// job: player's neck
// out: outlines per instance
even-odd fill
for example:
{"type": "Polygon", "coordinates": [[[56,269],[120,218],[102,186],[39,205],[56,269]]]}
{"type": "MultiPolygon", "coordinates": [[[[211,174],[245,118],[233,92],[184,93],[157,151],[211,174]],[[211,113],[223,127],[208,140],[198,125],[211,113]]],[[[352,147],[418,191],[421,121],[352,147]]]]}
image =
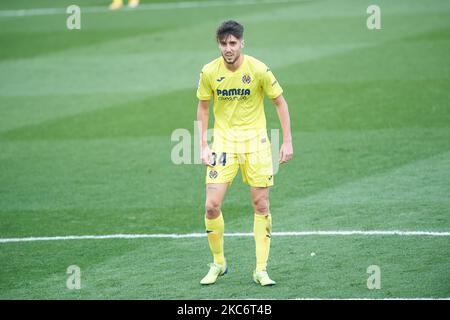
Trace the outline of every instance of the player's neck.
{"type": "Polygon", "coordinates": [[[239,58],[232,64],[224,63],[226,68],[230,71],[233,72],[235,72],[242,64],[244,60],[244,54],[240,54],[239,58]]]}

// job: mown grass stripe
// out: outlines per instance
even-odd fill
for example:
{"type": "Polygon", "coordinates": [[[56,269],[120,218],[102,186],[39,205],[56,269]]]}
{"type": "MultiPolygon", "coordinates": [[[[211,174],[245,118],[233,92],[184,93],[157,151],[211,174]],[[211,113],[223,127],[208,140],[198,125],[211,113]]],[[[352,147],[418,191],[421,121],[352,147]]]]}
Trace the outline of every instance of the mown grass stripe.
{"type": "MultiPolygon", "coordinates": [[[[206,8],[224,6],[237,6],[250,5],[273,4],[280,4],[301,2],[305,2],[309,0],[233,0],[229,1],[193,1],[165,3],[159,3],[141,4],[139,7],[130,9],[124,6],[124,10],[132,11],[147,10],[166,10],[181,9],[202,8],[206,8]]],[[[66,14],[66,8],[36,8],[34,9],[4,10],[0,10],[0,17],[15,17],[30,16],[45,15],[66,14]]],[[[98,7],[81,7],[81,13],[101,13],[110,11],[107,6],[98,7]]]]}

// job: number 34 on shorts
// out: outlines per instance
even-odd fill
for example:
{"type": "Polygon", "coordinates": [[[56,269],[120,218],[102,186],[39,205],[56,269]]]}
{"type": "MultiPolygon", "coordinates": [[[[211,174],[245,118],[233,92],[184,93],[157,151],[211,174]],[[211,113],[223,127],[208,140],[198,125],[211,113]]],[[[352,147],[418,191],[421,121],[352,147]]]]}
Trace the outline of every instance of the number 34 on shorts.
{"type": "Polygon", "coordinates": [[[253,187],[266,187],[274,185],[271,148],[266,149],[251,153],[240,153],[212,152],[212,161],[211,165],[207,167],[206,178],[206,183],[227,183],[231,184],[240,168],[243,182],[253,187]]]}

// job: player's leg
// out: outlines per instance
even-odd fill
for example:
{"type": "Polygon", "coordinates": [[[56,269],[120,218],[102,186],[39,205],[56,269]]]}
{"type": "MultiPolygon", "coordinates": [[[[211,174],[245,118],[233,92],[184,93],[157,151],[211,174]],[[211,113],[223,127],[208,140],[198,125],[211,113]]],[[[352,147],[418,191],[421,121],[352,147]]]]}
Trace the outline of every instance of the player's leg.
{"type": "Polygon", "coordinates": [[[224,222],[221,210],[221,206],[228,186],[228,184],[223,183],[221,184],[207,184],[206,189],[205,216],[205,226],[211,251],[214,257],[214,263],[221,265],[225,265],[225,262],[223,246],[224,222]]]}
{"type": "Polygon", "coordinates": [[[254,217],[254,234],[256,254],[256,268],[253,277],[255,282],[259,283],[264,286],[267,285],[272,285],[276,282],[270,279],[267,273],[267,264],[270,250],[272,226],[272,219],[269,207],[269,187],[251,187],[251,196],[255,214],[254,217]]]}
{"type": "Polygon", "coordinates": [[[250,190],[254,212],[254,231],[256,258],[256,267],[253,276],[254,281],[264,286],[275,284],[275,281],[271,280],[267,273],[267,265],[270,249],[272,225],[272,217],[270,213],[269,200],[269,187],[274,184],[271,150],[268,148],[247,155],[245,164],[241,167],[243,174],[244,181],[251,186],[250,190]]]}
{"type": "Polygon", "coordinates": [[[205,225],[207,234],[208,242],[214,261],[210,266],[210,269],[208,273],[200,282],[202,284],[214,284],[219,276],[226,274],[227,270],[227,266],[224,254],[224,243],[223,239],[224,233],[224,221],[221,210],[221,206],[228,186],[226,183],[220,183],[216,184],[206,184],[206,191],[205,214],[205,225]]]}
{"type": "Polygon", "coordinates": [[[220,153],[218,157],[213,161],[214,165],[208,166],[206,176],[206,191],[205,214],[205,225],[210,249],[214,258],[214,263],[210,264],[210,269],[207,275],[201,280],[201,284],[214,284],[219,276],[227,273],[227,265],[224,253],[224,221],[221,209],[221,205],[225,196],[226,191],[237,173],[238,165],[234,160],[234,156],[224,153],[220,153]]]}

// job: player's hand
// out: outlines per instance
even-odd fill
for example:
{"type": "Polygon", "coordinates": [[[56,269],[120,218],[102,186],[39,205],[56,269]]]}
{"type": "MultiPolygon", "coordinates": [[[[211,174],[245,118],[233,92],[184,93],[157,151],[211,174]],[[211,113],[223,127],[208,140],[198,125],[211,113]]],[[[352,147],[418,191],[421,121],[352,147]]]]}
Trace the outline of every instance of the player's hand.
{"type": "Polygon", "coordinates": [[[203,147],[202,146],[201,157],[202,164],[207,166],[211,165],[212,155],[212,153],[208,145],[207,145],[203,147]]]}
{"type": "Polygon", "coordinates": [[[282,164],[292,159],[293,155],[293,147],[291,142],[283,142],[283,143],[280,149],[279,156],[279,163],[282,164]]]}

